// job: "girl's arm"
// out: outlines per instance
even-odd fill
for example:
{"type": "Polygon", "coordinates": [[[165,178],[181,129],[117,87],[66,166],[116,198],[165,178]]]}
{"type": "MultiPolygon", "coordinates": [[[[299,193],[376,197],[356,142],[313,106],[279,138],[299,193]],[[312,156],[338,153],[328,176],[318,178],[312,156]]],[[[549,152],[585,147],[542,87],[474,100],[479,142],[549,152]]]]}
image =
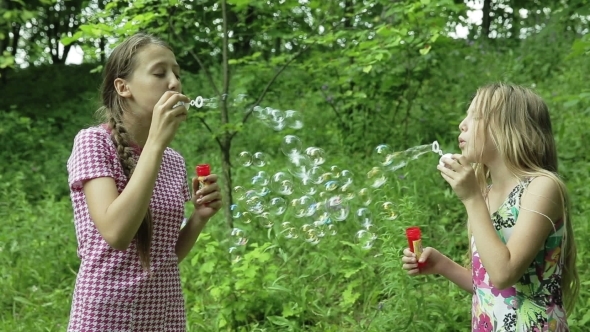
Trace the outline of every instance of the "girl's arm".
{"type": "Polygon", "coordinates": [[[479,252],[480,259],[490,278],[491,283],[498,289],[503,289],[513,286],[522,276],[542,247],[546,239],[553,229],[553,220],[559,220],[563,212],[561,201],[561,196],[558,185],[551,179],[547,177],[538,177],[531,182],[522,197],[518,221],[513,228],[513,232],[505,245],[496,233],[486,203],[481,195],[463,202],[466,208],[474,240],[479,252]]]}
{"type": "MultiPolygon", "coordinates": [[[[179,263],[188,255],[203,229],[212,216],[218,212],[221,207],[221,195],[219,186],[217,182],[217,175],[211,174],[205,178],[207,185],[197,190],[191,198],[191,200],[195,208],[191,216],[184,227],[180,231],[175,250],[179,263]]],[[[193,178],[193,188],[199,188],[198,178],[193,178]]]]}
{"type": "Polygon", "coordinates": [[[472,271],[460,265],[446,256],[441,254],[442,256],[441,266],[439,274],[443,276],[449,280],[454,283],[462,289],[470,293],[473,293],[473,286],[472,271]]]}
{"type": "Polygon", "coordinates": [[[156,144],[146,144],[137,163],[135,170],[125,189],[119,195],[114,179],[110,177],[100,177],[85,182],[83,189],[91,218],[94,222],[98,231],[109,245],[115,249],[126,250],[133,239],[147,211],[159,169],[162,161],[164,149],[156,144]]]}
{"type": "Polygon", "coordinates": [[[188,220],[185,226],[181,229],[175,249],[179,264],[185,257],[186,257],[191,250],[207,222],[202,220],[198,216],[194,211],[191,216],[188,220]]]}

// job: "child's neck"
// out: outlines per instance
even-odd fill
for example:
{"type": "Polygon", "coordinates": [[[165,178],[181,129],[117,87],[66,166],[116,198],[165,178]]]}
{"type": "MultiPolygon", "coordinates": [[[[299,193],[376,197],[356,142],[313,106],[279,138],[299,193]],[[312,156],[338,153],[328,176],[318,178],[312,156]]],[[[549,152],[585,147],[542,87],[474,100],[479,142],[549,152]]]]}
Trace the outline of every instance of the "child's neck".
{"type": "Polygon", "coordinates": [[[147,140],[149,133],[151,123],[142,120],[135,117],[130,117],[132,116],[125,117],[126,113],[124,116],[124,124],[133,141],[133,144],[143,148],[147,140]]]}
{"type": "Polygon", "coordinates": [[[487,164],[490,174],[492,184],[492,188],[496,191],[501,192],[510,191],[518,184],[518,180],[514,174],[509,170],[505,163],[501,160],[497,160],[487,164]]]}

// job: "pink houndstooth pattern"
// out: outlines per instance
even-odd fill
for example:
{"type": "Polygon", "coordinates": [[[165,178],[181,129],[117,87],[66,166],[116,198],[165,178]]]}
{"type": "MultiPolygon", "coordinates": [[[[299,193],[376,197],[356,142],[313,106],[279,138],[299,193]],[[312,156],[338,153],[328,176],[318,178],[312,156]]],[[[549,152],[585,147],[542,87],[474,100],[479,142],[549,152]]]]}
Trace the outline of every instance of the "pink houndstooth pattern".
{"type": "Polygon", "coordinates": [[[105,126],[82,129],[75,139],[72,153],[67,164],[78,246],[78,255],[81,261],[73,296],[68,332],[186,331],[186,323],[184,302],[175,247],[184,214],[184,203],[190,199],[184,158],[171,148],[166,148],[150,204],[154,222],[154,228],[151,252],[151,268],[149,273],[142,270],[134,241],[126,251],[119,251],[110,247],[100,235],[89,215],[82,186],[85,181],[99,177],[113,177],[120,193],[124,188],[127,181],[117,157],[115,147],[105,126]]]}

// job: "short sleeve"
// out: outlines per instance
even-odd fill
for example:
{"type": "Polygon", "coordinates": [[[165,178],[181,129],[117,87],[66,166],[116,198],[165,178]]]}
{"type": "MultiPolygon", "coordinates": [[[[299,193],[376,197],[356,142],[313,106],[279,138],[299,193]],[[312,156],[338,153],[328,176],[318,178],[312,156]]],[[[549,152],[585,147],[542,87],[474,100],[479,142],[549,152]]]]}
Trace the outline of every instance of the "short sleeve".
{"type": "Polygon", "coordinates": [[[108,143],[109,137],[108,133],[92,128],[94,129],[85,129],[79,132],[75,137],[72,151],[67,163],[69,187],[73,190],[81,190],[85,181],[101,177],[114,177],[111,153],[108,143]]]}

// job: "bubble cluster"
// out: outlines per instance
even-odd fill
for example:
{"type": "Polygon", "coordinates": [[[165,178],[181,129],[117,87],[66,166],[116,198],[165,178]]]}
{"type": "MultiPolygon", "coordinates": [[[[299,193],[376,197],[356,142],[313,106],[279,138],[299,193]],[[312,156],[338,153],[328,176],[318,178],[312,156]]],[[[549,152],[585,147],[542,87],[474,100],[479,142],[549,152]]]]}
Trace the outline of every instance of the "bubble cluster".
{"type": "Polygon", "coordinates": [[[269,107],[255,106],[250,110],[255,119],[275,131],[289,129],[290,133],[283,135],[278,149],[287,161],[286,167],[278,168],[271,164],[266,152],[260,151],[240,151],[235,157],[236,162],[249,173],[249,181],[236,185],[233,189],[234,203],[231,208],[236,227],[231,232],[231,251],[235,261],[239,260],[248,240],[245,229],[254,232],[265,229],[284,239],[303,241],[316,246],[324,238],[336,236],[350,236],[362,249],[371,249],[378,238],[376,224],[398,220],[398,208],[394,202],[383,199],[380,190],[394,177],[394,173],[428,153],[443,155],[438,142],[417,146],[401,151],[396,151],[386,144],[376,146],[371,157],[373,165],[363,174],[356,174],[341,165],[330,164],[326,151],[320,147],[306,145],[301,138],[291,132],[301,129],[304,124],[301,114],[294,110],[283,111],[269,107]],[[353,226],[357,231],[352,234],[343,233],[339,228],[349,229],[353,226]]]}
{"type": "Polygon", "coordinates": [[[252,109],[252,113],[258,120],[266,125],[276,131],[280,131],[286,128],[289,128],[297,130],[303,128],[303,122],[301,114],[297,111],[293,110],[288,110],[284,111],[277,109],[269,107],[262,107],[257,105],[252,109]]]}

